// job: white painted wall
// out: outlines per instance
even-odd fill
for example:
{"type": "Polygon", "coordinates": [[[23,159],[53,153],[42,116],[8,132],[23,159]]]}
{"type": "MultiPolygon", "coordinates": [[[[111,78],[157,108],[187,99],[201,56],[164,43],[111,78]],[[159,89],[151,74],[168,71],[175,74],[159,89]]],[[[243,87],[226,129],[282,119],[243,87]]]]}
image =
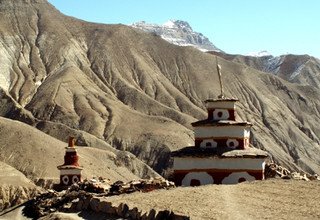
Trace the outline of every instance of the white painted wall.
{"type": "Polygon", "coordinates": [[[214,181],[211,175],[210,175],[206,172],[190,172],[184,177],[181,183],[182,186],[190,186],[191,181],[192,179],[199,180],[200,184],[200,185],[213,184],[214,182],[214,181]]]}
{"type": "Polygon", "coordinates": [[[76,152],[76,148],[74,147],[66,147],[66,152],[76,152]]]}
{"type": "Polygon", "coordinates": [[[250,170],[260,170],[264,169],[265,165],[264,159],[262,158],[205,158],[187,157],[183,158],[179,157],[175,157],[174,160],[173,169],[175,170],[179,170],[202,169],[226,169],[241,170],[245,169],[250,170]]]}
{"type": "Polygon", "coordinates": [[[61,169],[60,171],[60,175],[81,175],[81,171],[83,170],[80,169],[61,169]]]}
{"type": "Polygon", "coordinates": [[[240,138],[245,138],[245,137],[249,138],[250,136],[250,128],[243,126],[238,126],[235,125],[231,126],[211,126],[195,127],[194,132],[195,130],[195,138],[210,138],[221,137],[240,138]]]}
{"type": "Polygon", "coordinates": [[[249,138],[250,136],[250,131],[251,131],[250,127],[246,127],[244,131],[244,137],[245,137],[249,138]]]}
{"type": "Polygon", "coordinates": [[[213,109],[217,108],[224,109],[235,109],[235,105],[236,101],[217,101],[219,102],[215,101],[217,102],[208,102],[205,104],[207,109],[213,109]]]}
{"type": "Polygon", "coordinates": [[[238,183],[240,178],[244,178],[247,181],[254,181],[255,179],[255,177],[250,175],[246,172],[235,172],[231,173],[229,176],[225,177],[222,181],[222,184],[234,184],[238,183]]]}

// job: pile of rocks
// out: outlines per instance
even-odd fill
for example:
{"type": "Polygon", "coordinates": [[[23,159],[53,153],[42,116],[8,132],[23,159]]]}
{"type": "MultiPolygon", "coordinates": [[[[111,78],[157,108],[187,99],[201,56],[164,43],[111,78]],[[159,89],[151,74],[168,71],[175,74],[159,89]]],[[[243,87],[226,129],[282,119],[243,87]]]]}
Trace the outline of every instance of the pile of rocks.
{"type": "Polygon", "coordinates": [[[121,181],[117,181],[111,184],[109,180],[100,177],[96,179],[89,179],[91,180],[85,179],[84,181],[74,184],[67,189],[70,191],[76,191],[83,190],[87,192],[103,194],[108,196],[113,195],[117,195],[126,193],[130,193],[138,191],[143,192],[147,192],[158,189],[167,189],[175,187],[175,183],[162,178],[153,178],[149,179],[135,180],[125,183],[121,181]]]}
{"type": "MultiPolygon", "coordinates": [[[[29,201],[26,205],[24,212],[27,216],[34,218],[39,218],[50,214],[57,211],[64,212],[71,212],[85,210],[102,211],[105,213],[114,215],[119,217],[125,217],[127,211],[133,215],[143,215],[150,216],[154,214],[137,212],[138,208],[133,208],[130,212],[126,205],[114,207],[111,203],[105,200],[108,196],[117,195],[125,193],[130,193],[138,191],[143,192],[148,192],[157,189],[167,189],[175,187],[174,183],[162,178],[148,179],[126,182],[118,181],[112,184],[108,180],[101,178],[86,180],[72,185],[66,190],[59,192],[53,190],[49,190],[46,192],[29,201]]],[[[170,211],[166,210],[155,214],[170,216],[174,215],[170,211]]]]}
{"type": "Polygon", "coordinates": [[[74,191],[70,192],[68,191],[57,192],[52,190],[48,190],[47,192],[42,194],[27,202],[23,211],[26,216],[29,217],[37,219],[41,217],[57,211],[67,211],[71,208],[71,204],[80,199],[84,199],[91,198],[92,196],[84,191],[80,191],[78,192],[74,191]]]}
{"type": "Polygon", "coordinates": [[[102,196],[99,194],[89,193],[83,190],[77,191],[67,191],[57,192],[50,190],[47,193],[43,194],[28,202],[25,207],[23,211],[26,216],[31,218],[36,219],[49,215],[57,211],[62,212],[73,213],[81,211],[92,211],[106,214],[106,216],[116,218],[120,217],[127,219],[178,219],[180,220],[189,219],[189,217],[175,213],[169,210],[157,210],[153,209],[146,211],[139,210],[136,206],[131,208],[126,204],[121,202],[119,205],[114,205],[108,201],[108,197],[102,196]]]}
{"type": "Polygon", "coordinates": [[[160,210],[152,209],[144,211],[140,210],[136,207],[130,207],[124,203],[120,203],[119,205],[115,205],[108,201],[106,197],[94,197],[89,200],[80,201],[74,206],[78,212],[79,210],[89,209],[95,212],[105,213],[109,217],[118,217],[126,219],[132,219],[153,220],[155,219],[160,220],[164,219],[181,220],[190,219],[189,217],[181,214],[175,213],[170,210],[160,210]]]}
{"type": "Polygon", "coordinates": [[[286,168],[283,167],[274,163],[267,163],[265,167],[265,177],[268,178],[277,178],[288,179],[303,180],[307,181],[314,180],[320,180],[320,177],[316,174],[313,175],[305,173],[292,172],[286,168]]]}
{"type": "Polygon", "coordinates": [[[124,183],[120,181],[118,181],[111,185],[110,189],[109,194],[113,195],[117,195],[125,193],[131,193],[136,191],[145,192],[149,192],[158,189],[167,189],[175,187],[175,186],[174,182],[169,181],[162,178],[150,178],[152,179],[137,180],[139,181],[134,180],[127,183],[124,183]]]}

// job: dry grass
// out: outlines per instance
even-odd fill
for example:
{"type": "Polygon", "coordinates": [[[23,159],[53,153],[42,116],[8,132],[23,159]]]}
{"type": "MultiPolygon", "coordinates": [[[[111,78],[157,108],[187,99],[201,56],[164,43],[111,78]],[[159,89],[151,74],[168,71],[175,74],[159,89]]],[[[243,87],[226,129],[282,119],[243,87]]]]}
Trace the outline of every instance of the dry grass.
{"type": "Polygon", "coordinates": [[[175,212],[187,215],[194,219],[320,219],[320,191],[319,193],[320,181],[315,181],[309,182],[289,180],[290,181],[278,180],[268,180],[268,181],[245,183],[234,185],[213,185],[197,187],[181,187],[171,190],[161,190],[148,193],[137,193],[126,195],[111,197],[110,200],[115,204],[123,202],[127,203],[131,208],[135,206],[143,210],[154,208],[158,210],[169,209],[175,212]]]}

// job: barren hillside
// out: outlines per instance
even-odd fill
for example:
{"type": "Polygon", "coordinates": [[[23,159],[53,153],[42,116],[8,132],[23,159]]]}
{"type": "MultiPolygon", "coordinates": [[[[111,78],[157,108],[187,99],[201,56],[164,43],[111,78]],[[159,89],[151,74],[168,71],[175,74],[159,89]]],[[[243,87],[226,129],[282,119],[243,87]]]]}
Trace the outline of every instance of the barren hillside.
{"type": "MultiPolygon", "coordinates": [[[[57,166],[63,164],[63,160],[67,143],[58,140],[30,126],[23,123],[0,117],[0,147],[0,160],[14,167],[25,175],[30,179],[35,181],[40,178],[56,180],[58,181],[59,173],[57,166]]],[[[101,176],[108,178],[112,181],[121,180],[125,181],[127,180],[144,178],[158,175],[149,167],[143,163],[130,153],[117,150],[112,148],[103,150],[89,147],[79,147],[78,150],[80,165],[84,167],[83,177],[86,178],[101,176]]],[[[22,176],[19,180],[14,173],[2,169],[4,178],[0,178],[0,183],[15,185],[29,186],[30,185],[25,177],[22,176]],[[9,181],[12,176],[8,174],[11,173],[16,181],[9,181]]]]}
{"type": "MultiPolygon", "coordinates": [[[[106,157],[112,153],[110,146],[118,149],[130,151],[157,171],[160,172],[170,164],[169,157],[170,151],[193,144],[193,134],[190,123],[206,117],[202,100],[216,96],[218,92],[218,82],[215,57],[192,48],[172,45],[158,37],[123,25],[107,25],[90,23],[65,16],[44,0],[1,0],[0,5],[0,46],[1,86],[3,90],[1,116],[23,121],[64,142],[69,134],[75,134],[81,140],[76,144],[102,148],[107,150],[106,157]]],[[[252,141],[255,146],[267,150],[277,162],[287,167],[320,173],[320,127],[320,90],[315,87],[292,84],[277,77],[246,66],[219,58],[226,90],[226,95],[239,98],[239,118],[246,119],[254,124],[252,141]]],[[[63,149],[64,143],[55,140],[51,150],[63,149]]],[[[7,146],[8,153],[3,155],[3,160],[11,154],[16,146],[22,145],[7,146]]],[[[32,154],[44,155],[40,148],[32,154]]],[[[59,154],[56,159],[61,158],[63,152],[59,150],[59,154]]],[[[91,150],[87,155],[97,151],[91,150]]],[[[39,143],[36,139],[33,144],[39,143]]]]}
{"type": "Polygon", "coordinates": [[[0,167],[1,171],[0,176],[0,212],[9,207],[17,205],[30,199],[34,197],[38,193],[44,191],[39,187],[37,187],[32,181],[25,177],[25,175],[14,168],[0,161],[0,167]]]}

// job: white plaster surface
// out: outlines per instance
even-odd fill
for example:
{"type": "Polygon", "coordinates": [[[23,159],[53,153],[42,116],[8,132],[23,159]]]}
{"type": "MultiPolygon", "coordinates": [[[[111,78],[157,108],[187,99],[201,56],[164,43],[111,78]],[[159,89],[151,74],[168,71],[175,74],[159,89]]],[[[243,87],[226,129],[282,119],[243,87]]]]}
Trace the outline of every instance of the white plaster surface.
{"type": "Polygon", "coordinates": [[[221,101],[217,102],[207,102],[206,104],[206,108],[211,109],[219,108],[222,109],[235,109],[235,102],[237,101],[221,101]]]}
{"type": "Polygon", "coordinates": [[[199,127],[195,127],[195,138],[202,138],[221,137],[240,138],[248,137],[249,139],[250,135],[250,131],[249,129],[244,127],[245,126],[238,126],[235,125],[231,126],[217,126],[213,127],[207,126],[199,127]]]}
{"type": "Polygon", "coordinates": [[[203,169],[219,169],[248,170],[263,170],[265,165],[264,159],[262,158],[197,158],[187,157],[183,158],[179,157],[175,157],[173,166],[174,170],[180,170],[203,169]]]}
{"type": "Polygon", "coordinates": [[[191,180],[196,179],[194,180],[199,180],[200,184],[200,185],[213,184],[214,182],[214,181],[211,175],[210,175],[206,172],[191,172],[186,175],[185,176],[182,181],[182,186],[190,186],[191,180]]]}
{"type": "Polygon", "coordinates": [[[250,136],[250,128],[245,128],[244,133],[244,137],[245,137],[249,138],[250,136]]]}
{"type": "Polygon", "coordinates": [[[254,178],[256,177],[252,176],[246,172],[235,172],[231,173],[229,176],[225,177],[222,181],[222,184],[234,184],[238,183],[240,178],[244,178],[247,181],[252,181],[256,179],[254,178]]]}
{"type": "Polygon", "coordinates": [[[66,150],[66,152],[76,152],[76,148],[74,147],[67,147],[66,150]]]}
{"type": "Polygon", "coordinates": [[[60,172],[61,177],[63,175],[80,175],[82,170],[78,169],[61,169],[60,172]]]}

